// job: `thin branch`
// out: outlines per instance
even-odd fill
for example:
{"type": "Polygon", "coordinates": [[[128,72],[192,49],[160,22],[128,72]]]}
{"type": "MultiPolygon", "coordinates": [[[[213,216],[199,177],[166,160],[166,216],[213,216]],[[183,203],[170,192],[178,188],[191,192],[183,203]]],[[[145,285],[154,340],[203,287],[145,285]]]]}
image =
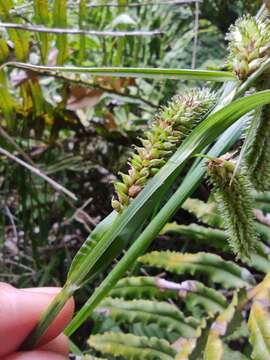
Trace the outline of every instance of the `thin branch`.
{"type": "Polygon", "coordinates": [[[200,3],[196,2],[195,7],[195,15],[194,32],[194,40],[193,45],[192,62],[192,69],[195,69],[196,65],[197,55],[198,37],[199,27],[199,21],[200,9],[199,4],[200,3]]]}
{"type": "MultiPolygon", "coordinates": [[[[140,7],[147,6],[162,5],[166,5],[185,4],[189,4],[202,2],[202,0],[169,0],[165,1],[152,1],[139,3],[135,3],[125,4],[125,7],[140,7]]],[[[95,4],[87,4],[87,7],[91,8],[102,7],[120,7],[121,5],[114,3],[97,4],[93,3],[95,4]]]]}
{"type": "Polygon", "coordinates": [[[78,200],[74,193],[73,193],[43,173],[42,171],[35,167],[29,164],[17,157],[12,154],[6,150],[0,147],[0,154],[4,155],[10,159],[18,163],[40,177],[51,185],[56,191],[61,192],[65,194],[74,200],[78,200]]]}
{"type": "Polygon", "coordinates": [[[10,28],[11,29],[18,29],[26,31],[41,33],[65,34],[76,35],[104,36],[120,37],[133,36],[158,36],[163,34],[163,32],[159,30],[147,31],[139,31],[141,30],[135,31],[102,31],[90,30],[78,29],[56,28],[50,28],[38,25],[31,25],[12,23],[0,22],[0,28],[6,29],[10,28]]]}
{"type": "Polygon", "coordinates": [[[0,125],[0,136],[1,136],[14,147],[21,156],[32,165],[35,166],[34,162],[32,160],[28,155],[13,139],[0,125]]]}
{"type": "Polygon", "coordinates": [[[18,235],[15,222],[12,214],[8,206],[5,205],[5,210],[8,217],[10,221],[12,228],[15,241],[14,241],[16,245],[18,241],[18,235]]]}
{"type": "MultiPolygon", "coordinates": [[[[122,101],[129,102],[126,100],[131,100],[134,102],[138,102],[143,103],[148,106],[154,109],[158,109],[159,105],[155,104],[148,100],[142,97],[137,95],[129,94],[117,91],[118,90],[109,89],[98,84],[92,83],[87,82],[80,79],[72,78],[56,72],[45,71],[41,71],[36,69],[31,69],[31,71],[36,72],[39,76],[52,77],[59,80],[63,82],[68,82],[68,83],[92,89],[98,89],[107,94],[115,95],[124,100],[122,101]]],[[[16,150],[23,156],[22,151],[17,144],[16,150]]],[[[35,166],[31,159],[29,160],[25,158],[26,161],[31,162],[31,164],[35,166]]],[[[11,143],[15,146],[14,141],[11,143]]],[[[1,134],[1,126],[0,128],[0,136],[1,134]]]]}
{"type": "MultiPolygon", "coordinates": [[[[139,3],[133,3],[125,4],[125,7],[129,8],[138,7],[152,6],[159,5],[166,5],[164,6],[182,4],[184,5],[187,4],[200,3],[204,1],[202,0],[169,0],[165,1],[160,0],[162,1],[147,1],[139,3]]],[[[120,7],[122,6],[116,3],[106,3],[102,4],[98,3],[90,3],[85,5],[89,8],[116,7],[120,7]]],[[[32,8],[32,4],[28,3],[30,4],[26,4],[19,6],[14,7],[15,12],[16,11],[20,11],[20,12],[26,9],[32,8]]],[[[70,2],[72,3],[68,3],[69,7],[78,5],[78,3],[70,2]]]]}
{"type": "Polygon", "coordinates": [[[77,208],[73,215],[63,223],[66,224],[70,224],[74,219],[79,222],[83,224],[88,232],[91,232],[91,228],[87,225],[91,224],[92,227],[95,227],[97,225],[98,221],[94,219],[85,212],[84,210],[90,203],[93,199],[91,197],[79,208],[77,208]]]}
{"type": "Polygon", "coordinates": [[[160,107],[148,100],[136,95],[130,94],[121,93],[121,92],[111,89],[107,89],[107,88],[97,84],[93,84],[80,80],[68,78],[67,76],[57,74],[57,73],[54,74],[50,72],[38,72],[40,76],[44,76],[53,77],[62,81],[68,82],[72,84],[74,84],[92,89],[98,89],[108,94],[115,95],[121,98],[127,102],[126,100],[129,99],[137,102],[141,102],[153,108],[153,109],[157,109],[160,107]]]}

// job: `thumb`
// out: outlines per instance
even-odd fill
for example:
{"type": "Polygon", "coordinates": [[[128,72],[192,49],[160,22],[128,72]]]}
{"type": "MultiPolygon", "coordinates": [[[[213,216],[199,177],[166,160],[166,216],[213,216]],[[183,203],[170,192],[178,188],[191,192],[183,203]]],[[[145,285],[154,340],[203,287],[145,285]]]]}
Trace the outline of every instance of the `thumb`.
{"type": "MultiPolygon", "coordinates": [[[[36,325],[39,320],[42,313],[60,290],[59,288],[31,289],[17,289],[5,283],[0,283],[0,357],[6,354],[11,353],[17,350],[36,325]]],[[[65,306],[44,335],[39,345],[41,345],[48,342],[60,334],[71,319],[74,308],[74,303],[71,299],[65,306]]]]}

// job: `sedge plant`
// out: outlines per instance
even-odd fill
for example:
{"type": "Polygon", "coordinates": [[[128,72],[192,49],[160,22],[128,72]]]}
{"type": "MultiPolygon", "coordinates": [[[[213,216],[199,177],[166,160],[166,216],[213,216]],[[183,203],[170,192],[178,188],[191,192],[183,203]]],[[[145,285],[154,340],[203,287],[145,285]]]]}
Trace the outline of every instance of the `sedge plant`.
{"type": "MultiPolygon", "coordinates": [[[[90,235],[75,257],[63,289],[44,313],[38,325],[23,345],[24,349],[33,347],[73,293],[111,261],[112,254],[120,254],[124,247],[129,247],[126,253],[81,309],[66,330],[66,334],[71,335],[88,318],[117,282],[136,260],[143,254],[154,239],[183,203],[199,185],[206,175],[205,159],[195,159],[191,168],[174,194],[170,196],[169,190],[183,170],[185,165],[196,153],[205,152],[216,158],[228,151],[243,134],[247,134],[244,143],[249,142],[249,146],[238,166],[240,170],[235,171],[234,164],[221,158],[213,161],[209,166],[209,177],[214,187],[214,192],[226,216],[225,226],[232,249],[237,256],[245,258],[250,256],[257,240],[253,225],[252,206],[251,198],[253,182],[248,157],[258,135],[249,130],[254,122],[251,118],[253,109],[262,109],[270,103],[270,91],[261,86],[268,74],[269,62],[268,40],[269,24],[268,15],[265,8],[258,17],[245,16],[237,21],[230,31],[229,40],[228,72],[148,69],[99,69],[67,67],[40,67],[22,63],[8,63],[7,65],[30,69],[34,71],[85,72],[107,75],[121,76],[128,74],[134,76],[177,76],[184,79],[209,80],[226,82],[219,90],[199,89],[191,90],[175,96],[170,103],[159,112],[146,134],[130,159],[128,174],[121,174],[122,180],[115,184],[116,196],[112,203],[115,211],[102,221],[90,235]],[[159,205],[161,196],[167,200],[163,206],[159,205]],[[232,191],[232,197],[224,195],[225,191],[232,191]],[[247,218],[243,217],[243,211],[247,211],[247,218]],[[254,141],[249,141],[252,132],[254,141]]],[[[163,259],[171,263],[188,261],[226,267],[236,278],[239,273],[238,288],[252,289],[254,298],[259,299],[253,277],[249,272],[243,271],[235,264],[226,266],[220,259],[211,254],[199,254],[192,256],[183,254],[175,259],[168,260],[169,256],[152,254],[149,258],[141,258],[142,262],[155,266],[163,259]],[[159,259],[154,262],[155,255],[159,259]]],[[[157,352],[165,352],[164,359],[184,359],[184,348],[191,348],[190,352],[196,348],[196,335],[209,328],[208,319],[204,319],[200,325],[195,321],[190,325],[193,341],[183,338],[181,347],[174,351],[170,344],[155,339],[148,344],[154,353],[148,359],[157,357],[157,352]]],[[[229,324],[242,307],[242,292],[237,290],[229,306],[215,320],[212,325],[218,327],[219,322],[229,324]]],[[[254,358],[258,359],[258,341],[254,337],[254,313],[266,311],[257,299],[253,304],[248,327],[251,329],[250,341],[254,348],[254,358]]],[[[116,341],[114,335],[110,334],[101,339],[90,338],[90,345],[99,350],[107,343],[116,341]]],[[[114,356],[125,356],[129,359],[141,358],[137,351],[129,353],[119,343],[119,350],[114,352],[114,356]]],[[[134,347],[147,347],[147,340],[130,337],[126,340],[134,347]]],[[[224,333],[212,332],[207,336],[216,339],[216,343],[220,350],[221,337],[226,333],[227,325],[224,333]]],[[[211,340],[205,344],[207,351],[206,359],[211,359],[211,340]]],[[[265,289],[270,284],[267,276],[266,279],[259,288],[265,289]]],[[[263,166],[270,172],[267,158],[263,166]]],[[[147,306],[139,302],[137,308],[147,306]]],[[[117,341],[122,342],[126,341],[119,336],[117,341]]],[[[267,136],[268,132],[264,132],[262,136],[267,136]]],[[[268,144],[265,139],[261,144],[268,144]]],[[[249,299],[250,294],[243,297],[249,299]]],[[[106,306],[112,306],[108,301],[106,306]]],[[[260,292],[260,296],[267,296],[260,292]]]]}

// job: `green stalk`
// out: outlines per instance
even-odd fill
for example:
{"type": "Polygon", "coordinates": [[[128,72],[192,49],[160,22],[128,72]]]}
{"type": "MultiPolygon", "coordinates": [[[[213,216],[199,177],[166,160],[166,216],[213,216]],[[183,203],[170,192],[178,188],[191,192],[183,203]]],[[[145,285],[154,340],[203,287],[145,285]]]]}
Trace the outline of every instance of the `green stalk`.
{"type": "Polygon", "coordinates": [[[75,290],[74,287],[69,284],[66,284],[58,295],[54,299],[42,315],[42,321],[39,322],[34,332],[29,335],[21,346],[21,350],[28,350],[33,348],[33,346],[37,345],[41,337],[45,332],[49,326],[73,294],[75,290]]]}
{"type": "MultiPolygon", "coordinates": [[[[100,302],[109,292],[122,276],[134,263],[140,255],[144,253],[151,243],[175,213],[182,205],[185,200],[195,191],[204,177],[206,170],[205,161],[203,160],[195,169],[188,173],[183,182],[178,189],[149,224],[138,238],[132,245],[128,251],[109,274],[84,305],[65,330],[65,334],[68,336],[72,335],[91,314],[95,308],[100,302]]],[[[240,120],[226,131],[209,153],[212,156],[217,156],[230,148],[240,136],[243,124],[243,121],[240,120]]]]}

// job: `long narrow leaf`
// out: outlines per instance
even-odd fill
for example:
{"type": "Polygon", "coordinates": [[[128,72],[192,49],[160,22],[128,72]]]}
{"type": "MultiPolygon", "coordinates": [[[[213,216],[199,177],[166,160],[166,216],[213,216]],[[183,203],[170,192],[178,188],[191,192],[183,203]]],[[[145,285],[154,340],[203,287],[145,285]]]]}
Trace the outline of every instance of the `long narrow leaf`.
{"type": "Polygon", "coordinates": [[[195,70],[185,69],[165,69],[161,68],[157,69],[153,68],[136,68],[114,67],[86,67],[64,66],[42,66],[19,62],[7,62],[1,66],[6,66],[15,67],[38,72],[59,72],[82,73],[98,76],[128,77],[143,78],[160,79],[199,80],[208,81],[223,82],[236,79],[233,73],[224,71],[195,70]]]}
{"type": "MultiPolygon", "coordinates": [[[[48,1],[46,0],[34,0],[34,10],[35,20],[37,24],[48,25],[50,19],[48,5],[48,1]]],[[[38,34],[38,38],[40,42],[40,46],[41,56],[43,63],[46,64],[47,62],[48,55],[49,51],[49,35],[45,33],[43,34],[38,34]]]]}
{"type": "MultiPolygon", "coordinates": [[[[67,1],[65,0],[55,0],[54,2],[53,17],[53,22],[54,26],[57,26],[61,28],[65,28],[67,25],[67,1]]],[[[57,59],[57,65],[63,65],[67,57],[67,35],[65,34],[60,34],[62,35],[58,35],[56,41],[56,45],[58,50],[57,59]]]]}
{"type": "MultiPolygon", "coordinates": [[[[29,45],[29,35],[25,31],[21,31],[17,29],[11,29],[7,30],[9,36],[14,45],[14,50],[16,58],[19,61],[26,61],[28,57],[29,45]]],[[[12,17],[11,12],[14,7],[14,3],[13,0],[0,0],[0,19],[4,20],[5,21],[9,21],[12,17]]],[[[18,18],[15,18],[16,23],[19,22],[18,18]]]]}

